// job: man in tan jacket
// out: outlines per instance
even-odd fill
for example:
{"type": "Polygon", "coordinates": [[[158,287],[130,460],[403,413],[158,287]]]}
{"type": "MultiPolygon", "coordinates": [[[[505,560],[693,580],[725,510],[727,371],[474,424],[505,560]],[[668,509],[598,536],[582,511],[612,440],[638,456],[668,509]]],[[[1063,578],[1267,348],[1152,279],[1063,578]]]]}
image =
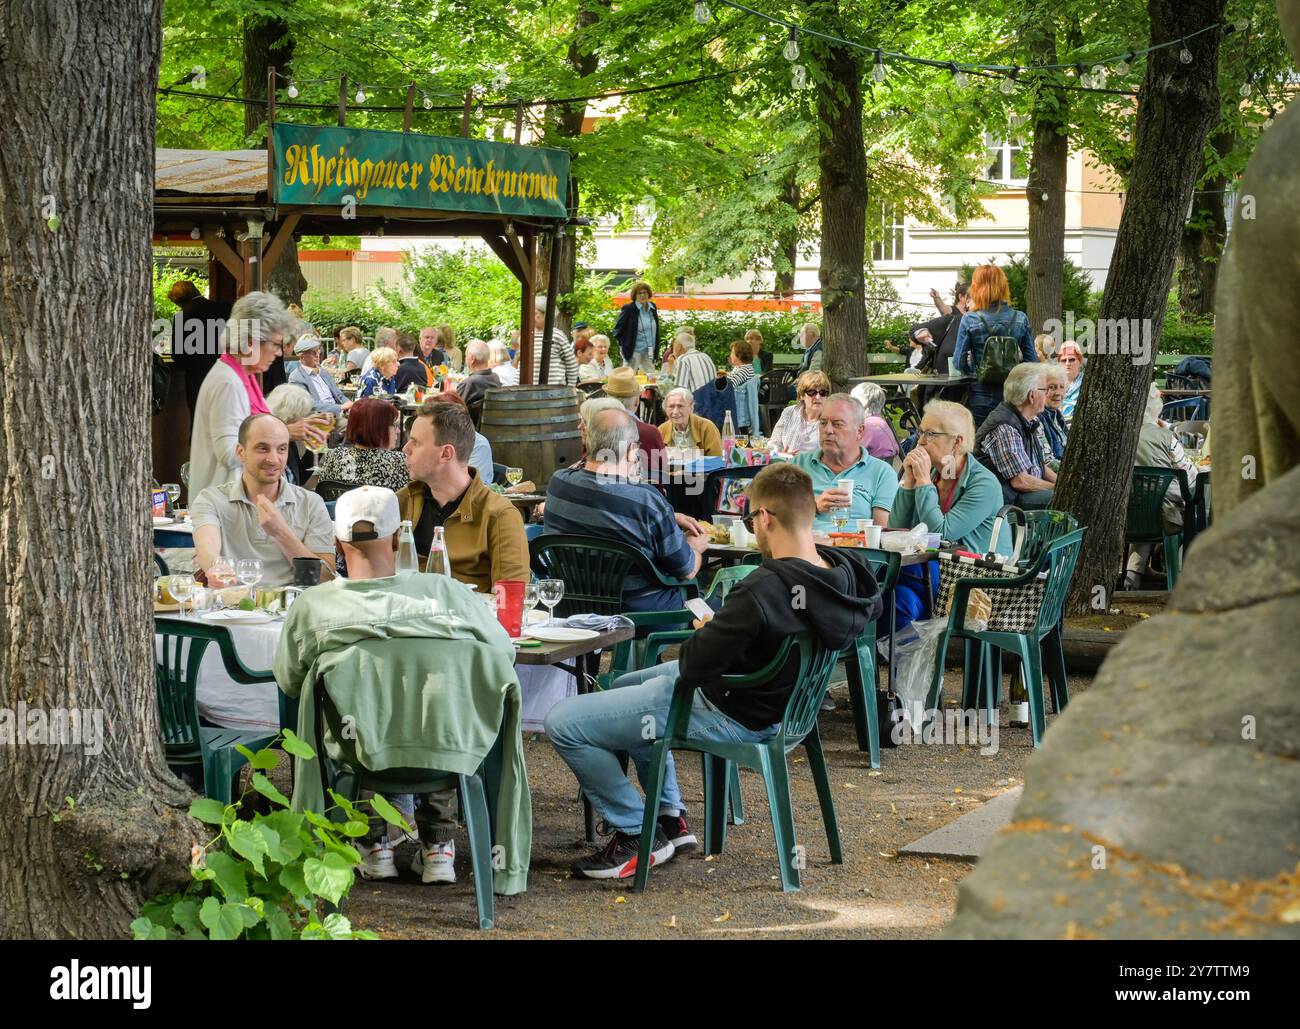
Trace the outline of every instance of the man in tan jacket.
{"type": "Polygon", "coordinates": [[[474,431],[467,409],[457,397],[444,394],[424,404],[415,420],[405,450],[411,482],[398,493],[402,519],[412,522],[417,552],[424,563],[436,526],[443,527],[453,577],[487,594],[497,580],[530,580],[529,552],[522,518],[509,501],[486,486],[468,463],[474,444],[474,431]]]}

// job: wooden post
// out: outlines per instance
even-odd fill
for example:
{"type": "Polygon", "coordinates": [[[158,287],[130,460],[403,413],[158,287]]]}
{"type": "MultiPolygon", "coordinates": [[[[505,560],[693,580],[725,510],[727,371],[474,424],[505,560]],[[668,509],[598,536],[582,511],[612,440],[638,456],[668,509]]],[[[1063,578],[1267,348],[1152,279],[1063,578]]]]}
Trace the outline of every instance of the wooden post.
{"type": "Polygon", "coordinates": [[[341,77],[338,106],[338,123],[340,127],[345,126],[346,112],[346,98],[348,82],[348,77],[345,75],[341,77]]]}
{"type": "Polygon", "coordinates": [[[522,99],[516,102],[515,123],[515,144],[519,146],[522,142],[522,138],[524,119],[524,103],[522,99]]]}
{"type": "Polygon", "coordinates": [[[461,137],[469,137],[472,111],[474,98],[472,89],[466,92],[462,119],[461,132],[461,137]]]}
{"type": "Polygon", "coordinates": [[[525,385],[534,384],[534,345],[533,330],[535,319],[535,280],[534,267],[536,250],[535,245],[535,236],[530,232],[523,234],[523,249],[529,261],[521,287],[520,345],[521,349],[520,366],[520,382],[525,385]]]}
{"type": "Polygon", "coordinates": [[[554,286],[558,278],[561,247],[564,231],[563,226],[557,226],[551,237],[550,255],[542,341],[541,367],[538,373],[538,383],[548,383],[552,352],[552,334],[554,329],[557,298],[554,286]]]}
{"type": "Polygon", "coordinates": [[[406,92],[403,122],[403,132],[408,133],[412,130],[413,107],[414,97],[416,88],[414,83],[409,83],[406,92]]]}
{"type": "Polygon", "coordinates": [[[266,140],[267,160],[267,179],[268,197],[271,203],[275,203],[275,192],[274,148],[272,135],[276,117],[276,86],[277,72],[275,66],[270,66],[268,70],[267,93],[266,140]]]}

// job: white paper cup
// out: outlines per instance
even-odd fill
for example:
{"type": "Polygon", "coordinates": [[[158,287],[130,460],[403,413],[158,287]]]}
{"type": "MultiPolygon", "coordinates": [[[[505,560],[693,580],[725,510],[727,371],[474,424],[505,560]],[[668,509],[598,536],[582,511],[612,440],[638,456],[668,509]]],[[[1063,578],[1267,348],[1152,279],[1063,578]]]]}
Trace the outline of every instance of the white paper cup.
{"type": "Polygon", "coordinates": [[[855,484],[853,479],[841,479],[836,482],[836,488],[848,494],[850,498],[850,507],[853,497],[855,484]]]}
{"type": "Polygon", "coordinates": [[[864,545],[868,548],[875,549],[879,549],[881,537],[881,526],[872,524],[866,526],[861,530],[864,535],[864,545]]]}

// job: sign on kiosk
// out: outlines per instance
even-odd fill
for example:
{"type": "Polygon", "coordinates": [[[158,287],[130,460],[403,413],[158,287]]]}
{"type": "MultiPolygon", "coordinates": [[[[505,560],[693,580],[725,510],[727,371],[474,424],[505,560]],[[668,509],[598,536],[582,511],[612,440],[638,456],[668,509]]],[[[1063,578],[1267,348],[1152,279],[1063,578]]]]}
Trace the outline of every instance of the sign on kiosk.
{"type": "Polygon", "coordinates": [[[274,203],[289,205],[344,207],[350,204],[556,218],[567,217],[568,151],[451,137],[443,137],[380,130],[276,123],[272,129],[274,149],[274,203]]]}

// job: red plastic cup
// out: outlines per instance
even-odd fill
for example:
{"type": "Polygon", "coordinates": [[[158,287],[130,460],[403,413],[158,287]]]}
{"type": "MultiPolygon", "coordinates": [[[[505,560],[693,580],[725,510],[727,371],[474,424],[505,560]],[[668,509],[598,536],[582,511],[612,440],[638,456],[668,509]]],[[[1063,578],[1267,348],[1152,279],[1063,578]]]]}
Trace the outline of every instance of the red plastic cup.
{"type": "Polygon", "coordinates": [[[520,637],[522,629],[523,606],[525,583],[521,580],[500,580],[494,584],[493,591],[497,599],[497,618],[512,639],[520,637]]]}

